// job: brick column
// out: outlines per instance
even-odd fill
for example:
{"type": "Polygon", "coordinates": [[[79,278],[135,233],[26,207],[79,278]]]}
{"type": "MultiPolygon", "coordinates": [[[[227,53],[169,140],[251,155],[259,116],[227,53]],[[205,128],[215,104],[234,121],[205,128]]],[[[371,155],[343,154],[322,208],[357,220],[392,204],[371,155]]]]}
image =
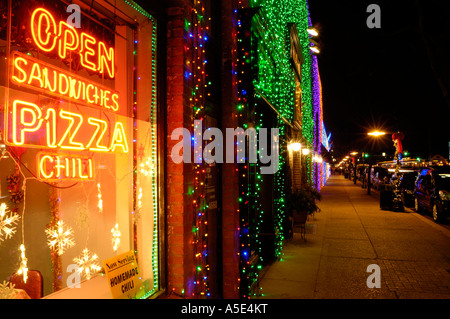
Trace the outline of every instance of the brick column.
{"type": "Polygon", "coordinates": [[[192,164],[175,164],[171,158],[172,147],[179,141],[171,141],[171,132],[177,128],[191,128],[192,121],[191,116],[192,112],[189,107],[189,100],[184,80],[185,55],[184,46],[185,42],[184,25],[186,9],[182,7],[168,8],[167,41],[167,157],[167,249],[167,289],[180,294],[184,291],[186,296],[191,296],[192,280],[194,273],[194,264],[192,248],[193,235],[192,230],[193,213],[192,204],[192,199],[189,192],[193,184],[193,169],[192,164]]]}

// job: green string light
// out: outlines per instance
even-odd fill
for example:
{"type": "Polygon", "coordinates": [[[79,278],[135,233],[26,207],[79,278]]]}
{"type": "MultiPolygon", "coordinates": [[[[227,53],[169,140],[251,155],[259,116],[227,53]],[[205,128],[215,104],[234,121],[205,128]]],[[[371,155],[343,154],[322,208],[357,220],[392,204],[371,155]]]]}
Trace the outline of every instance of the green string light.
{"type": "MultiPolygon", "coordinates": [[[[157,163],[157,138],[156,125],[157,121],[156,82],[157,77],[156,70],[156,59],[157,49],[156,45],[157,35],[157,23],[153,16],[148,13],[133,1],[125,0],[125,3],[150,20],[152,24],[152,52],[151,56],[152,70],[151,76],[152,86],[151,115],[150,117],[151,127],[151,136],[153,142],[151,148],[151,157],[152,163],[157,163]]],[[[140,298],[142,299],[147,299],[159,290],[159,221],[158,198],[157,194],[158,186],[156,174],[152,174],[153,217],[153,232],[152,259],[153,283],[153,287],[140,298]]],[[[137,54],[137,44],[135,40],[133,55],[137,54]]],[[[135,90],[132,95],[136,96],[135,90]]],[[[138,171],[135,170],[135,176],[138,171]]]]}
{"type": "MultiPolygon", "coordinates": [[[[242,18],[245,14],[241,15],[238,24],[237,38],[239,57],[237,62],[238,74],[241,79],[238,91],[239,100],[245,102],[237,104],[237,109],[241,126],[250,119],[258,130],[264,125],[263,113],[258,110],[258,104],[249,105],[249,93],[253,91],[248,84],[248,77],[251,77],[253,86],[273,105],[277,108],[280,139],[279,170],[274,177],[274,217],[275,247],[274,254],[277,258],[281,258],[283,245],[285,238],[285,230],[283,226],[285,219],[285,200],[288,190],[287,186],[286,139],[286,129],[284,120],[292,122],[294,115],[294,105],[296,82],[294,73],[290,61],[289,35],[288,24],[295,23],[297,29],[304,62],[301,67],[302,111],[302,134],[309,148],[313,145],[315,124],[313,116],[311,69],[311,57],[309,49],[308,20],[307,0],[254,0],[249,4],[254,8],[261,8],[251,20],[251,39],[246,38],[248,34],[240,31],[243,23],[248,23],[242,18]],[[253,112],[254,116],[248,116],[253,112]]],[[[259,172],[259,164],[255,164],[246,169],[240,169],[241,183],[240,191],[241,195],[239,199],[241,220],[240,228],[241,238],[241,262],[240,266],[241,274],[241,297],[250,298],[253,283],[258,280],[258,273],[265,261],[261,256],[265,254],[260,234],[264,226],[264,213],[261,199],[263,195],[260,186],[264,182],[264,178],[259,172]],[[250,250],[254,248],[260,257],[260,262],[256,266],[248,264],[242,254],[250,250]],[[254,180],[247,178],[252,171],[254,180]],[[254,220],[248,219],[253,214],[254,220]],[[250,200],[253,204],[249,205],[250,200]]],[[[308,181],[312,180],[312,164],[309,158],[306,163],[308,181]]],[[[240,9],[244,8],[240,0],[240,9]]],[[[259,94],[255,94],[256,98],[260,98],[259,94]]]]}

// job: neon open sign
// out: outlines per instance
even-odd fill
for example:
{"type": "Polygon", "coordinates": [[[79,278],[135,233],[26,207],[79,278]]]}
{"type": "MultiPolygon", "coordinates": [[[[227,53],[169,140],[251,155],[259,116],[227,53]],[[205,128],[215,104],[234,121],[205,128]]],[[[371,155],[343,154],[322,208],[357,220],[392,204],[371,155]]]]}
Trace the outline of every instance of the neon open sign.
{"type": "Polygon", "coordinates": [[[96,39],[92,36],[84,32],[78,34],[77,30],[63,21],[57,23],[51,13],[42,7],[34,10],[31,16],[31,28],[33,40],[40,50],[47,52],[57,52],[61,59],[65,59],[73,52],[80,55],[80,62],[83,67],[102,74],[107,73],[109,77],[114,78],[114,50],[112,47],[108,48],[105,43],[96,39]]]}

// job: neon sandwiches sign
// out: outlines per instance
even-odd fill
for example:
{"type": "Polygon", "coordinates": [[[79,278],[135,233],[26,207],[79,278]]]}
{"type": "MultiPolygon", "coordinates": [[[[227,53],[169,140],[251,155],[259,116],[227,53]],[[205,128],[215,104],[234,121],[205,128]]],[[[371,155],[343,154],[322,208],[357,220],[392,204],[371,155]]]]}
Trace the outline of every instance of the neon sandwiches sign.
{"type": "MultiPolygon", "coordinates": [[[[66,109],[52,105],[40,106],[31,102],[17,99],[7,105],[5,120],[5,140],[8,145],[58,151],[53,153],[40,152],[37,156],[38,177],[42,180],[54,181],[71,180],[90,180],[94,178],[94,161],[90,156],[60,154],[60,150],[111,153],[128,153],[128,146],[124,126],[120,121],[113,122],[108,119],[98,118],[99,111],[119,112],[119,94],[114,90],[21,53],[13,51],[11,62],[11,79],[12,83],[68,100],[86,104],[92,108],[83,108],[84,112],[80,112],[81,107],[73,107],[66,109]]],[[[101,41],[84,32],[79,35],[76,29],[61,21],[57,24],[50,12],[42,8],[38,8],[31,14],[31,29],[34,42],[40,50],[47,52],[55,51],[61,59],[66,59],[72,54],[78,54],[82,66],[103,76],[114,78],[114,48],[109,48],[101,41]]]]}

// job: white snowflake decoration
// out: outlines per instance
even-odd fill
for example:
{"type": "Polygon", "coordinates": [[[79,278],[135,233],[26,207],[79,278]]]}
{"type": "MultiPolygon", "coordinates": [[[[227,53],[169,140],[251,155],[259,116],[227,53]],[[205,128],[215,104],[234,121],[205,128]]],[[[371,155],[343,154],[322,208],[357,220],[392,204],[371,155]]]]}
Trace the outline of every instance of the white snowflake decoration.
{"type": "Polygon", "coordinates": [[[15,225],[18,221],[20,217],[19,216],[18,214],[12,213],[10,215],[10,211],[7,208],[6,204],[3,202],[0,206],[0,242],[12,237],[12,236],[15,232],[16,227],[15,225]]]}
{"type": "Polygon", "coordinates": [[[96,254],[92,254],[87,248],[85,248],[80,256],[73,259],[73,260],[78,266],[78,272],[84,275],[88,280],[90,279],[92,275],[101,270],[101,267],[97,264],[98,257],[96,254]]]}
{"type": "Polygon", "coordinates": [[[146,162],[140,164],[140,173],[146,176],[153,175],[154,175],[154,167],[151,161],[151,158],[148,158],[146,162]]]}
{"type": "Polygon", "coordinates": [[[113,250],[116,251],[117,251],[120,244],[120,241],[121,233],[119,229],[118,223],[116,223],[114,228],[111,229],[112,236],[112,240],[113,250]]]}
{"type": "Polygon", "coordinates": [[[14,284],[10,284],[9,282],[3,281],[3,283],[0,283],[0,299],[15,299],[17,292],[14,288],[14,284]]]}
{"type": "Polygon", "coordinates": [[[72,228],[66,226],[62,220],[59,220],[56,225],[52,227],[45,230],[48,238],[48,244],[51,250],[55,252],[60,256],[64,253],[64,251],[71,247],[75,245],[72,228]]]}

